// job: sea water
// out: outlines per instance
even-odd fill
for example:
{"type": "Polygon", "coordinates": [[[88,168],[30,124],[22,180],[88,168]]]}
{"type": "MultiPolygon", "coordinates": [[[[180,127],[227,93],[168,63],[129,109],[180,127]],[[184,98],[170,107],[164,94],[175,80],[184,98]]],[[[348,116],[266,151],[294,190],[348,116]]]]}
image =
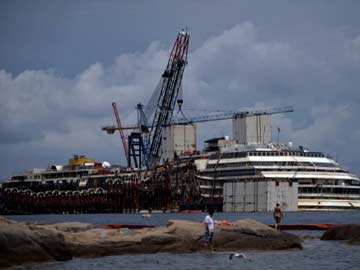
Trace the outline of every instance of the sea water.
{"type": "MultiPolygon", "coordinates": [[[[76,269],[80,270],[145,269],[193,269],[225,269],[229,270],[236,269],[322,269],[360,269],[360,246],[353,246],[340,241],[322,241],[317,238],[304,241],[302,250],[271,251],[241,251],[252,261],[236,258],[229,260],[229,252],[216,252],[212,255],[201,253],[179,254],[169,254],[165,253],[157,254],[112,256],[96,258],[76,258],[70,261],[49,263],[33,266],[16,267],[15,269],[44,270],[55,270],[76,269]]],[[[153,214],[151,218],[144,218],[139,214],[99,214],[77,215],[42,215],[8,216],[9,219],[20,221],[28,221],[44,223],[65,222],[77,221],[98,224],[137,224],[161,226],[165,225],[169,219],[181,219],[197,221],[203,221],[205,213],[193,213],[189,214],[175,213],[166,213],[164,214],[153,214]]],[[[283,224],[337,223],[335,224],[360,223],[360,211],[333,211],[329,212],[286,212],[283,220],[283,224]]],[[[232,221],[240,219],[249,218],[268,224],[273,224],[272,213],[215,213],[214,218],[218,220],[225,220],[232,221]]],[[[320,237],[323,232],[319,231],[289,231],[301,235],[310,235],[320,237]]]]}

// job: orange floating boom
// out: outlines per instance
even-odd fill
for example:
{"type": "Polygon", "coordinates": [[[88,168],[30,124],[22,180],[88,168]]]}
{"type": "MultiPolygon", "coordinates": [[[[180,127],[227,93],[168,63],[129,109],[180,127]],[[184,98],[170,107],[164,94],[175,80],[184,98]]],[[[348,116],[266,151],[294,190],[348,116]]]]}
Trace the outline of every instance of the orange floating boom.
{"type": "MultiPolygon", "coordinates": [[[[280,224],[279,227],[282,230],[325,230],[344,224],[284,224],[280,224]]],[[[274,227],[274,225],[269,225],[270,227],[274,227]]]]}

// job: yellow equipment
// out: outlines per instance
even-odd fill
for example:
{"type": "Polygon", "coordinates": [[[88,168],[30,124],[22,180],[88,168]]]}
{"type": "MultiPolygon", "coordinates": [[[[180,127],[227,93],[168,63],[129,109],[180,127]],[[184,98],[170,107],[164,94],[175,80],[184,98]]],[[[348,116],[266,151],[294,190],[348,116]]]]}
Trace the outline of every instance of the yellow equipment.
{"type": "Polygon", "coordinates": [[[94,163],[97,161],[94,159],[85,157],[84,155],[78,156],[79,155],[74,155],[74,157],[70,159],[69,159],[68,163],[70,164],[68,165],[82,165],[88,163],[94,163]]]}

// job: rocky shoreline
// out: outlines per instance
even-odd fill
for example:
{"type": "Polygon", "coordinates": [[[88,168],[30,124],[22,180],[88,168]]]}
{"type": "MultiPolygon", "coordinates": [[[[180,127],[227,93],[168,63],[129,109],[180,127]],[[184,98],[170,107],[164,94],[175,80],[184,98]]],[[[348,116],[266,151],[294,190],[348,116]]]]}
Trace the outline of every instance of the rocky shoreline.
{"type": "MultiPolygon", "coordinates": [[[[126,228],[118,229],[109,229],[99,228],[91,224],[81,223],[38,224],[32,223],[19,223],[0,217],[0,267],[4,268],[24,264],[31,264],[43,262],[67,260],[77,257],[99,257],[103,256],[127,254],[172,253],[184,253],[204,251],[203,224],[196,222],[180,220],[169,220],[168,225],[164,227],[147,228],[132,230],[126,228]]],[[[250,249],[263,250],[302,249],[302,241],[298,236],[275,230],[266,225],[253,220],[246,219],[236,221],[229,224],[216,226],[214,246],[216,251],[230,251],[250,249]]]]}

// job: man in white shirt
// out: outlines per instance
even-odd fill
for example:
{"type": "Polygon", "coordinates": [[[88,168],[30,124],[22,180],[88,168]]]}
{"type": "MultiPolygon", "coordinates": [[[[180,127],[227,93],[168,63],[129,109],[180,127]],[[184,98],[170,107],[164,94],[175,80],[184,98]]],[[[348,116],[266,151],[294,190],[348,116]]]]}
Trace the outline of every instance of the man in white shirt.
{"type": "Polygon", "coordinates": [[[205,230],[205,246],[208,247],[209,247],[211,253],[213,253],[213,242],[215,226],[214,221],[212,217],[214,212],[211,208],[208,212],[208,214],[205,218],[204,220],[205,230]]]}

